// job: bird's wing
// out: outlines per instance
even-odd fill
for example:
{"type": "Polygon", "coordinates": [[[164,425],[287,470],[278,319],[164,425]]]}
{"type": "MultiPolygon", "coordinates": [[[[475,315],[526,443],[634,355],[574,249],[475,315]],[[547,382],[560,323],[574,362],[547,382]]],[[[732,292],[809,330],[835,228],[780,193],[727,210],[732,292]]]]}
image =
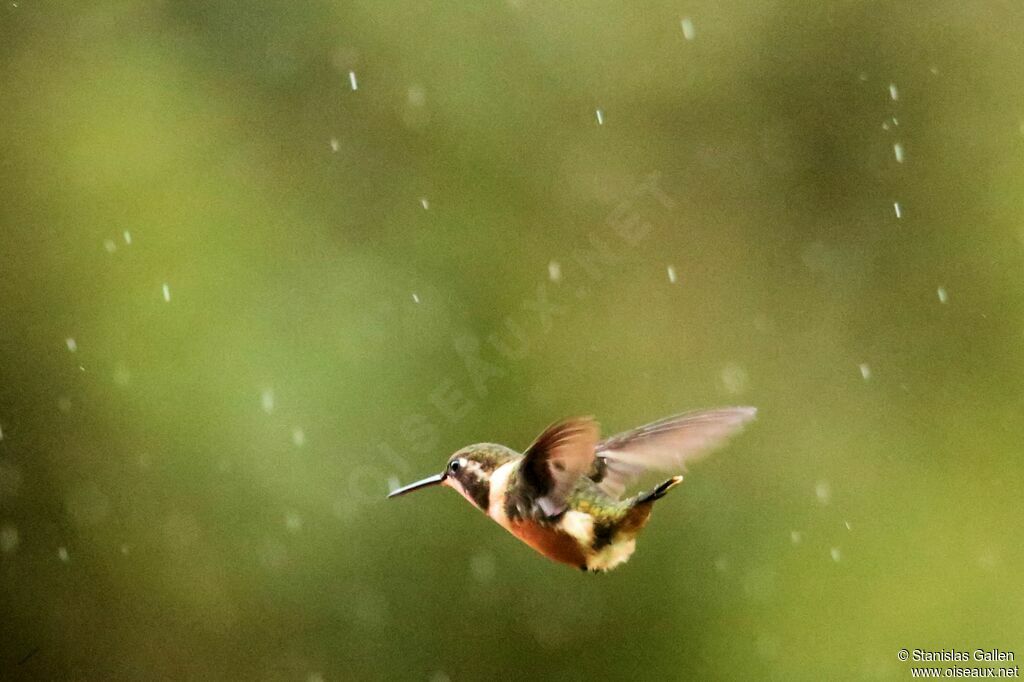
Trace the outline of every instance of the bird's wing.
{"type": "Polygon", "coordinates": [[[589,475],[605,493],[614,498],[619,499],[627,487],[649,469],[677,473],[685,471],[686,465],[708,454],[755,417],[756,407],[727,407],[676,415],[611,437],[598,444],[594,466],[589,475]]]}
{"type": "Polygon", "coordinates": [[[566,500],[578,479],[592,468],[597,444],[600,436],[598,423],[592,417],[580,417],[565,420],[549,426],[525,452],[519,467],[518,483],[526,497],[535,503],[543,515],[550,517],[561,513],[566,507],[566,500]]]}

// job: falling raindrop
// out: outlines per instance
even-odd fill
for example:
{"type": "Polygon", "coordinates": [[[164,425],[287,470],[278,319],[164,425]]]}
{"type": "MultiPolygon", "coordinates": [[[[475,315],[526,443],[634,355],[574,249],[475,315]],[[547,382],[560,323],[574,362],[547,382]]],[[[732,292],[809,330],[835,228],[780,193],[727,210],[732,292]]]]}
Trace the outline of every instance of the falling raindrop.
{"type": "Polygon", "coordinates": [[[123,238],[126,245],[131,245],[132,243],[132,237],[131,233],[127,230],[126,230],[124,231],[123,232],[123,238]]]}
{"type": "Polygon", "coordinates": [[[261,393],[260,400],[262,409],[265,413],[270,414],[273,412],[275,404],[275,398],[273,388],[266,388],[261,393]]]}
{"type": "Polygon", "coordinates": [[[903,163],[904,159],[904,149],[902,143],[896,142],[893,147],[895,159],[897,163],[903,163]]]}
{"type": "Polygon", "coordinates": [[[416,304],[420,303],[420,299],[417,293],[412,293],[412,299],[416,304]]]}
{"type": "Polygon", "coordinates": [[[852,526],[850,521],[845,519],[844,524],[844,525],[847,530],[852,530],[852,526]]]}
{"type": "Polygon", "coordinates": [[[900,219],[902,216],[902,210],[899,202],[894,202],[893,206],[896,219],[900,219]]]}
{"type": "Polygon", "coordinates": [[[482,584],[490,583],[496,575],[496,563],[493,554],[486,552],[480,552],[472,557],[470,563],[470,571],[476,581],[482,584]]]}
{"type": "Polygon", "coordinates": [[[802,540],[802,533],[796,530],[792,530],[790,534],[791,543],[795,545],[800,544],[802,540]]]}
{"type": "Polygon", "coordinates": [[[168,282],[162,285],[162,290],[163,298],[165,302],[170,302],[171,296],[168,282]]]}
{"type": "Polygon", "coordinates": [[[306,437],[303,429],[299,427],[295,427],[292,432],[292,441],[295,446],[300,447],[304,445],[306,441],[306,437]]]}
{"type": "Polygon", "coordinates": [[[897,87],[895,83],[889,83],[889,90],[890,96],[893,101],[898,101],[899,95],[897,87]]]}
{"type": "Polygon", "coordinates": [[[58,558],[63,562],[68,563],[70,558],[69,553],[66,547],[60,546],[57,551],[58,558]]]}
{"type": "Polygon", "coordinates": [[[815,489],[815,495],[821,505],[828,505],[831,499],[832,493],[831,487],[828,481],[822,480],[817,482],[815,489]]]}
{"type": "Polygon", "coordinates": [[[597,121],[599,125],[603,125],[604,121],[604,112],[600,108],[595,111],[597,121]]]}
{"type": "Polygon", "coordinates": [[[293,511],[286,512],[285,521],[286,529],[290,532],[295,533],[302,529],[302,518],[297,512],[293,511]]]}
{"type": "Polygon", "coordinates": [[[944,287],[940,286],[937,290],[938,299],[940,303],[944,304],[948,302],[948,292],[944,287]]]}
{"type": "Polygon", "coordinates": [[[839,562],[841,559],[841,553],[840,548],[836,547],[832,547],[830,551],[830,556],[834,562],[839,562]]]}
{"type": "Polygon", "coordinates": [[[407,95],[407,100],[408,104],[414,107],[421,107],[425,104],[426,98],[425,89],[421,86],[415,85],[408,88],[407,95]]]}
{"type": "Polygon", "coordinates": [[[340,142],[337,137],[332,137],[329,141],[330,149],[331,147],[332,152],[337,153],[340,148],[340,142]]]}
{"type": "Polygon", "coordinates": [[[866,381],[871,378],[871,371],[870,366],[866,363],[860,363],[859,368],[862,378],[866,381]]]}
{"type": "Polygon", "coordinates": [[[114,253],[117,248],[116,243],[111,239],[104,240],[104,249],[109,253],[114,253]]]}
{"type": "Polygon", "coordinates": [[[358,90],[358,85],[355,72],[353,71],[349,71],[348,74],[350,85],[352,90],[354,91],[358,90]]]}
{"type": "Polygon", "coordinates": [[[555,282],[560,282],[562,277],[561,267],[559,262],[553,260],[548,263],[548,272],[550,281],[555,282]]]}
{"type": "Polygon", "coordinates": [[[419,199],[421,207],[425,210],[429,210],[429,206],[430,206],[428,198],[422,197],[419,199]]]}
{"type": "Polygon", "coordinates": [[[680,23],[684,38],[688,41],[694,40],[696,34],[694,25],[690,17],[683,17],[680,23]]]}
{"type": "Polygon", "coordinates": [[[68,337],[66,340],[66,345],[68,350],[74,354],[77,350],[77,344],[76,340],[72,337],[68,337]]]}
{"type": "Polygon", "coordinates": [[[130,370],[122,363],[117,363],[114,370],[113,379],[115,383],[120,386],[125,386],[129,385],[131,378],[130,370]]]}
{"type": "Polygon", "coordinates": [[[736,363],[729,363],[721,370],[720,377],[721,383],[726,392],[732,395],[737,395],[746,391],[748,384],[748,375],[742,366],[736,363]]]}
{"type": "Polygon", "coordinates": [[[677,272],[674,266],[667,266],[667,275],[670,283],[677,283],[677,272]]]}
{"type": "Polygon", "coordinates": [[[13,553],[17,548],[20,543],[19,533],[16,527],[10,524],[5,524],[0,530],[0,552],[7,554],[13,553]]]}

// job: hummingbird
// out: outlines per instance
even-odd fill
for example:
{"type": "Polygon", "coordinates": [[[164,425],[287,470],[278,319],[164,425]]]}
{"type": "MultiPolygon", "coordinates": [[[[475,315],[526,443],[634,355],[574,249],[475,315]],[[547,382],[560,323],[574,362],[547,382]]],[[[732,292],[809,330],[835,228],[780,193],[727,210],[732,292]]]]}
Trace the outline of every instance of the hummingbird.
{"type": "Polygon", "coordinates": [[[500,444],[482,443],[466,446],[450,456],[442,472],[390,492],[389,499],[432,486],[448,486],[520,540],[547,558],[593,573],[608,571],[629,560],[635,549],[636,537],[648,521],[654,503],[682,481],[686,465],[710,453],[755,417],[756,407],[729,407],[689,412],[671,416],[602,440],[598,423],[590,416],[562,420],[546,428],[522,454],[500,444]],[[649,470],[676,474],[649,490],[624,498],[625,492],[649,470]]]}

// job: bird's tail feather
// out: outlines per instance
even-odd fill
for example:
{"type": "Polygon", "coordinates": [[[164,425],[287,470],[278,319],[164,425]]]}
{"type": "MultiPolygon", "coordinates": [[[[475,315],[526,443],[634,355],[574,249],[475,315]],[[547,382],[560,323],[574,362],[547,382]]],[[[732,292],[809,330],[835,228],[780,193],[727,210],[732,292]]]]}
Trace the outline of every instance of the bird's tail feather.
{"type": "Polygon", "coordinates": [[[683,481],[683,476],[677,475],[665,481],[652,490],[639,496],[637,500],[638,504],[648,503],[657,500],[666,495],[669,490],[679,484],[683,481]]]}

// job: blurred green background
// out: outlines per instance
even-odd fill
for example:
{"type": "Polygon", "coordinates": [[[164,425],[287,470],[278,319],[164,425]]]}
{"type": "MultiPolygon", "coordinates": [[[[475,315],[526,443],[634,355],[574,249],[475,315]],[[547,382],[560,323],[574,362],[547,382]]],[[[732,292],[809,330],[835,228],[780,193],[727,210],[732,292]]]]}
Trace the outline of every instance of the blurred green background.
{"type": "Polygon", "coordinates": [[[1006,2],[482,2],[17,2],[0,8],[0,664],[4,679],[425,679],[908,679],[898,648],[1024,649],[1021,476],[1024,363],[1024,5],[1006,2]],[[660,505],[631,562],[608,576],[585,576],[533,554],[448,490],[385,502],[388,487],[437,471],[449,453],[470,442],[498,441],[520,449],[555,418],[591,412],[613,433],[687,408],[756,404],[760,420],[660,505]]]}

